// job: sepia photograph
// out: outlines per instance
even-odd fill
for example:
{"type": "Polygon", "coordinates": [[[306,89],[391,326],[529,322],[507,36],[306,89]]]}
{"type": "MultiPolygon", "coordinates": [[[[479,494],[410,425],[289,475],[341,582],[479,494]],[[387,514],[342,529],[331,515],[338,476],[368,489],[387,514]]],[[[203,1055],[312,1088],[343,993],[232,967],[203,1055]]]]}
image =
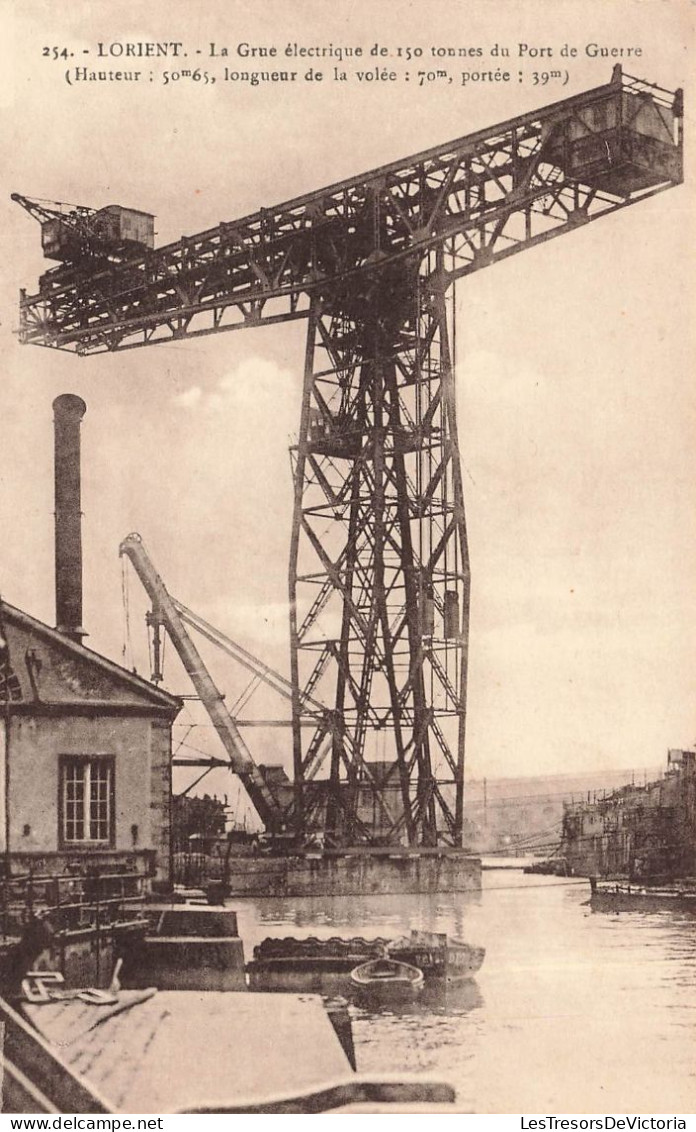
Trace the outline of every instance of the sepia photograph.
{"type": "Polygon", "coordinates": [[[164,1129],[176,1115],[382,1114],[502,1116],[506,1127],[601,1129],[686,1129],[696,1101],[696,625],[693,100],[696,10],[692,0],[273,0],[0,2],[3,269],[0,279],[0,995],[1,1113],[93,1116],[103,1121],[41,1127],[164,1129]]]}

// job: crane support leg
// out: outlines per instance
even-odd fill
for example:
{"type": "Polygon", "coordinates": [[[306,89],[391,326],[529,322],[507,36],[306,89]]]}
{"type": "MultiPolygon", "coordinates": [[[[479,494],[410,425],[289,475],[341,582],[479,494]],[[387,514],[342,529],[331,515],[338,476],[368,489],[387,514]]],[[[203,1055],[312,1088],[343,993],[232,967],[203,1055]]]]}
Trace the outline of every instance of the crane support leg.
{"type": "Polygon", "coordinates": [[[312,824],[323,828],[329,842],[345,844],[371,840],[425,846],[462,844],[464,741],[469,594],[469,566],[457,429],[443,255],[434,251],[423,258],[371,271],[360,289],[331,289],[314,302],[309,324],[300,435],[294,454],[295,504],[290,555],[291,661],[297,692],[294,704],[294,759],[297,799],[312,790],[312,824]],[[334,706],[331,743],[323,744],[303,725],[302,694],[308,687],[334,706]]]}

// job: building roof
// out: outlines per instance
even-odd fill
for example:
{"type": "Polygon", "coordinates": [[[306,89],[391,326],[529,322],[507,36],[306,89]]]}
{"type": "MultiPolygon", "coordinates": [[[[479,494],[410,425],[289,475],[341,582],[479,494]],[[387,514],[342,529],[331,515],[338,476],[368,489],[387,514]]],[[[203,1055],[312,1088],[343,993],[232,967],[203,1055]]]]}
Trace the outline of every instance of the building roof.
{"type": "Polygon", "coordinates": [[[228,1112],[274,1098],[293,1096],[352,1078],[352,1071],[319,995],[263,993],[163,990],[144,1000],[142,992],[122,991],[118,1006],[94,1006],[73,999],[36,1006],[24,1004],[22,1012],[72,1069],[98,1091],[116,1112],[163,1113],[209,1109],[228,1112]]]}
{"type": "MultiPolygon", "coordinates": [[[[119,708],[148,710],[173,716],[182,708],[180,700],[152,683],[4,601],[0,601],[0,631],[7,641],[9,660],[8,684],[11,702],[18,708],[94,707],[106,710],[119,708]]],[[[0,688],[0,699],[6,697],[0,688]]]]}

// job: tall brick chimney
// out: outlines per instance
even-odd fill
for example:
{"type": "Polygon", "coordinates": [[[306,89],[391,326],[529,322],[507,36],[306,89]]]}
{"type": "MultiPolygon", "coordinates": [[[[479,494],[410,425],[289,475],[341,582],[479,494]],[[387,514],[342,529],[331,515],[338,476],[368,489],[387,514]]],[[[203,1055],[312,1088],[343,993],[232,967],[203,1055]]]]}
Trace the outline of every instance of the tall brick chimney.
{"type": "Polygon", "coordinates": [[[82,565],[81,510],[80,425],[86,410],[85,401],[73,394],[63,394],[54,399],[55,481],[55,560],[56,628],[79,644],[86,634],[82,624],[82,565]]]}

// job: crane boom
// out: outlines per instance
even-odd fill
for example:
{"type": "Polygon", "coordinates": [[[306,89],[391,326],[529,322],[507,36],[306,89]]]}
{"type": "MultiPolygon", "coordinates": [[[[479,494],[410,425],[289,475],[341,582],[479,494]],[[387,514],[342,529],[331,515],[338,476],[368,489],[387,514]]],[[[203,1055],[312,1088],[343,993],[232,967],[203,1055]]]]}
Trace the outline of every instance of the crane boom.
{"type": "MultiPolygon", "coordinates": [[[[384,275],[385,267],[405,258],[422,260],[433,247],[443,247],[451,254],[446,283],[678,183],[682,180],[682,96],[623,74],[617,65],[610,83],[279,205],[215,227],[116,265],[96,265],[77,279],[60,267],[43,275],[38,294],[20,299],[20,338],[24,342],[90,354],[309,316],[310,298],[340,284],[345,293],[359,285],[356,276],[384,275]]],[[[442,280],[425,279],[422,286],[442,286],[442,280]]]]}
{"type": "Polygon", "coordinates": [[[62,202],[46,201],[29,198],[19,193],[11,193],[11,200],[21,206],[24,210],[41,224],[54,220],[77,224],[77,222],[95,214],[95,210],[85,206],[63,204],[62,202]]]}
{"type": "Polygon", "coordinates": [[[129,558],[152,604],[155,616],[163,623],[227,753],[232,770],[237,774],[264,826],[270,832],[279,832],[285,819],[283,812],[248,750],[241,734],[225,705],[224,698],[214,682],[183,623],[175,602],[155,568],[139,535],[132,532],[120,545],[119,554],[129,558]]]}

